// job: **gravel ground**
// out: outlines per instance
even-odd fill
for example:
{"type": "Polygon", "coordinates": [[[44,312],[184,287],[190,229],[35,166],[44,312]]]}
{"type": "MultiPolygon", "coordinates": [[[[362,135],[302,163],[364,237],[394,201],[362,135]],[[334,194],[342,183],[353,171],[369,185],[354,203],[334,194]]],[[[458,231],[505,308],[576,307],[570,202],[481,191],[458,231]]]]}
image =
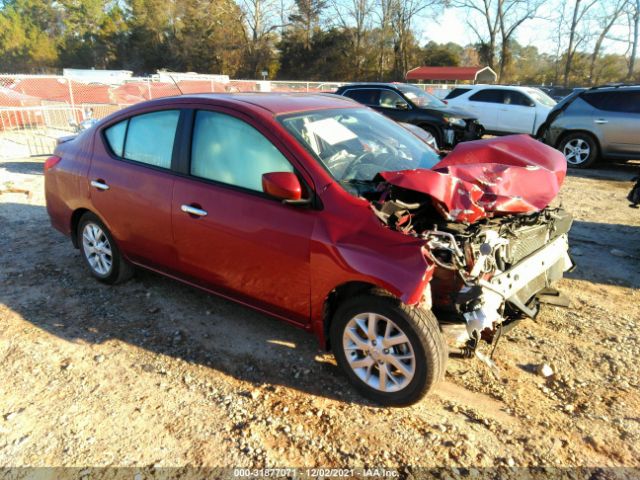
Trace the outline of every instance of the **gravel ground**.
{"type": "Polygon", "coordinates": [[[450,357],[445,381],[418,405],[402,409],[378,408],[355,394],[329,354],[320,351],[314,337],[270,318],[148,272],[139,272],[133,280],[116,288],[102,285],[90,278],[69,240],[50,228],[43,199],[42,159],[0,161],[0,245],[0,466],[76,466],[317,467],[489,467],[502,466],[595,467],[640,466],[640,337],[640,211],[629,208],[625,199],[640,163],[611,167],[568,177],[559,199],[577,218],[572,233],[573,254],[580,267],[559,285],[572,300],[570,309],[547,306],[536,321],[527,320],[499,342],[496,352],[497,376],[479,361],[450,357]],[[549,365],[555,374],[546,379],[537,372],[541,364],[549,365]]]}

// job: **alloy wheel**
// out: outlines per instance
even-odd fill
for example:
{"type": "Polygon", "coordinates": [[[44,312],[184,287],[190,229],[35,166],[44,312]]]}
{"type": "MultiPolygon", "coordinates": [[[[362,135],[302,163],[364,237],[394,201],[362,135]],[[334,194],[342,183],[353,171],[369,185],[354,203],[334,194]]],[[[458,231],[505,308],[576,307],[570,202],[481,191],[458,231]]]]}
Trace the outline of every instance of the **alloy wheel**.
{"type": "Polygon", "coordinates": [[[84,253],[90,266],[98,275],[107,276],[111,271],[113,264],[113,259],[111,246],[105,232],[95,223],[89,222],[84,227],[82,237],[82,244],[84,253]]]}
{"type": "Polygon", "coordinates": [[[409,384],[414,376],[416,368],[416,360],[413,348],[407,335],[391,320],[381,315],[373,313],[363,313],[355,316],[349,320],[343,332],[343,347],[348,364],[356,375],[369,386],[381,392],[395,392],[403,389],[409,384]]]}
{"type": "Polygon", "coordinates": [[[579,165],[585,163],[589,159],[591,152],[591,148],[587,142],[581,138],[574,138],[566,143],[563,148],[563,153],[568,163],[575,165],[579,165]]]}

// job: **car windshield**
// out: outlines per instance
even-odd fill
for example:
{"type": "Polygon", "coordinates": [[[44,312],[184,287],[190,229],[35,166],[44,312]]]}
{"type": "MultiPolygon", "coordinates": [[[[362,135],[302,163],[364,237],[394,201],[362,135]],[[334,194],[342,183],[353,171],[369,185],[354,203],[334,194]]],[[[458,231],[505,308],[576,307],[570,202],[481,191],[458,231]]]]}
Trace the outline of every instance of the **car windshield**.
{"type": "Polygon", "coordinates": [[[536,102],[548,107],[552,107],[556,105],[556,101],[545,93],[539,90],[535,89],[528,89],[527,92],[536,102]]]}
{"type": "Polygon", "coordinates": [[[402,85],[397,87],[406,97],[419,107],[444,107],[446,104],[442,101],[436,97],[428,93],[417,87],[412,86],[408,85],[402,85]]]}
{"type": "Polygon", "coordinates": [[[283,116],[278,119],[328,170],[336,180],[343,183],[366,182],[373,180],[376,175],[381,172],[433,167],[440,159],[437,152],[404,128],[380,114],[368,109],[349,109],[342,109],[315,111],[283,116]]]}

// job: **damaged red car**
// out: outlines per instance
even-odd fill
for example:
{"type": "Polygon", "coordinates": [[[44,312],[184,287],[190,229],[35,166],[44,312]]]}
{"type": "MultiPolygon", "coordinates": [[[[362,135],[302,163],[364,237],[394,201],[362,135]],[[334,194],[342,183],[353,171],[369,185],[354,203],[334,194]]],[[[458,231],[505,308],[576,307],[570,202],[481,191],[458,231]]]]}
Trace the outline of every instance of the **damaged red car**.
{"type": "Polygon", "coordinates": [[[78,136],[61,143],[44,165],[47,207],[53,226],[72,238],[92,276],[110,285],[130,278],[136,266],[149,269],[241,303],[315,333],[323,347],[331,348],[350,381],[367,397],[383,405],[405,405],[418,401],[444,374],[448,350],[441,331],[442,323],[457,323],[467,328],[466,349],[472,353],[481,341],[490,341],[523,318],[537,316],[539,297],[572,266],[566,241],[572,218],[562,209],[549,207],[564,178],[566,163],[561,153],[523,135],[461,144],[444,159],[408,130],[372,110],[332,95],[252,94],[216,94],[173,97],[142,103],[113,114],[78,136]]]}

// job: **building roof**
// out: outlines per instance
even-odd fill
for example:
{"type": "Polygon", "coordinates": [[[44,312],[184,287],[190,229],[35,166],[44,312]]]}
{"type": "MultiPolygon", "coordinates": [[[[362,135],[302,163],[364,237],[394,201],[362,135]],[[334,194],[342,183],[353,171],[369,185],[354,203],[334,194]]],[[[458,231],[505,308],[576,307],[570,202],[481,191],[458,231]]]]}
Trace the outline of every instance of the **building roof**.
{"type": "Polygon", "coordinates": [[[486,71],[492,73],[495,78],[496,76],[495,72],[489,67],[483,67],[479,66],[471,67],[435,67],[421,66],[408,71],[406,75],[406,80],[439,80],[443,81],[448,80],[468,80],[473,81],[477,79],[478,74],[486,71]]]}

